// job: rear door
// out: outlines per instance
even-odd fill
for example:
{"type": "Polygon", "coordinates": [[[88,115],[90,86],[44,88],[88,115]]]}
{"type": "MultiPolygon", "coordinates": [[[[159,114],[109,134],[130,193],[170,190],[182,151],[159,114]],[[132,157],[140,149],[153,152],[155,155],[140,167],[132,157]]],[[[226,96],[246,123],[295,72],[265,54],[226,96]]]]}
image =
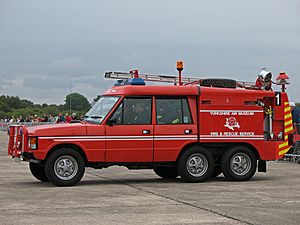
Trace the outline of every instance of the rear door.
{"type": "Polygon", "coordinates": [[[153,136],[152,113],[152,97],[125,97],[119,106],[108,121],[106,127],[106,162],[153,162],[153,136]]]}
{"type": "Polygon", "coordinates": [[[197,125],[196,118],[193,120],[189,103],[195,105],[195,100],[190,99],[183,97],[156,97],[155,100],[156,115],[156,119],[154,127],[154,162],[165,161],[175,161],[179,153],[183,147],[189,143],[197,141],[197,125]]]}

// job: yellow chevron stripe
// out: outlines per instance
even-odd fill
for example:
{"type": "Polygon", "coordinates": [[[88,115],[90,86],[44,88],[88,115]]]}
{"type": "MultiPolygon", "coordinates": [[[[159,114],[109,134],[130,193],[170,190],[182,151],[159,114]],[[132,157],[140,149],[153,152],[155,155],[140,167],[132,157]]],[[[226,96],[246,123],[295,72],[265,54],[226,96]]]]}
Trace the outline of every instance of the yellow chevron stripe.
{"type": "Polygon", "coordinates": [[[285,135],[284,140],[288,140],[288,135],[285,135]]]}
{"type": "Polygon", "coordinates": [[[289,105],[289,102],[284,102],[285,107],[287,105],[289,105]]]}
{"type": "Polygon", "coordinates": [[[289,120],[285,122],[284,125],[285,127],[291,124],[292,124],[292,120],[289,120]]]}
{"type": "Polygon", "coordinates": [[[290,112],[289,114],[285,115],[284,118],[285,119],[291,118],[292,116],[290,112]]]}
{"type": "Polygon", "coordinates": [[[291,111],[290,107],[285,107],[284,110],[284,112],[288,112],[291,111]]]}
{"type": "Polygon", "coordinates": [[[285,133],[289,133],[288,132],[293,130],[293,126],[289,127],[285,129],[285,133]]]}
{"type": "Polygon", "coordinates": [[[287,148],[283,150],[279,151],[278,155],[280,156],[284,154],[289,151],[290,147],[287,148]]]}
{"type": "Polygon", "coordinates": [[[279,145],[279,149],[283,148],[287,146],[288,146],[288,141],[285,142],[279,145]]]}

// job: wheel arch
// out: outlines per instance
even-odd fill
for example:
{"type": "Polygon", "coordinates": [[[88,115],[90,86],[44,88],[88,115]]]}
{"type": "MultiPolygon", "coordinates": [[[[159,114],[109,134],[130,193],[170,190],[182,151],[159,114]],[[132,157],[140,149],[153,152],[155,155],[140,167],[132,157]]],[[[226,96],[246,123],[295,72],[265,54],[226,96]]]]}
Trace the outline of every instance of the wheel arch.
{"type": "Polygon", "coordinates": [[[196,146],[200,146],[198,147],[202,146],[201,143],[197,142],[191,142],[193,143],[189,143],[182,148],[177,156],[176,161],[177,162],[179,158],[180,160],[181,155],[190,148],[196,146]]]}
{"type": "Polygon", "coordinates": [[[255,155],[258,161],[261,157],[260,156],[260,155],[258,151],[254,146],[249,143],[245,142],[236,142],[238,143],[234,143],[232,146],[231,145],[228,149],[235,146],[243,146],[248,148],[253,151],[253,152],[255,155]]]}
{"type": "Polygon", "coordinates": [[[47,153],[47,154],[45,158],[45,162],[53,152],[61,148],[68,148],[73,149],[73,150],[78,152],[82,157],[83,158],[85,163],[89,162],[88,161],[87,157],[83,149],[79,146],[75,144],[67,143],[62,143],[58,144],[52,147],[47,153]]]}

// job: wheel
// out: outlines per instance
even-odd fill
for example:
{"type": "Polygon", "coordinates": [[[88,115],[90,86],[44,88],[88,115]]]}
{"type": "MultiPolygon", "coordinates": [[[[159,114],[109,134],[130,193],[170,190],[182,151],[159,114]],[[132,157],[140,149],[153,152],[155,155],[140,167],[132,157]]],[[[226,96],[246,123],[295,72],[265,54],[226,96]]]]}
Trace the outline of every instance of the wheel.
{"type": "Polygon", "coordinates": [[[225,177],[229,180],[236,181],[244,181],[248,180],[253,177],[256,171],[257,163],[257,158],[253,151],[248,148],[244,146],[234,146],[236,147],[229,148],[223,155],[221,161],[221,168],[225,177]]]}
{"type": "Polygon", "coordinates": [[[83,176],[85,171],[85,163],[81,155],[76,151],[72,149],[68,148],[62,148],[54,151],[49,157],[46,162],[45,167],[46,176],[48,177],[49,181],[58,186],[72,186],[79,182],[83,176]]]}
{"type": "Polygon", "coordinates": [[[179,176],[178,172],[177,171],[176,167],[159,166],[157,166],[153,169],[154,171],[159,177],[166,178],[175,178],[179,176]]]}
{"type": "Polygon", "coordinates": [[[212,174],[211,177],[215,177],[219,176],[222,172],[222,170],[220,166],[215,166],[212,174]]]}
{"type": "Polygon", "coordinates": [[[230,79],[222,79],[214,78],[210,78],[208,79],[203,79],[200,84],[201,86],[212,87],[229,88],[236,88],[237,81],[230,79]]]}
{"type": "Polygon", "coordinates": [[[31,173],[36,179],[41,181],[43,182],[47,182],[49,181],[45,173],[45,166],[42,164],[38,164],[31,162],[29,162],[29,168],[31,173]]]}
{"type": "Polygon", "coordinates": [[[180,157],[177,163],[177,170],[179,174],[184,181],[191,182],[202,182],[208,179],[211,175],[213,171],[214,165],[214,161],[212,156],[210,152],[206,149],[201,147],[195,146],[186,150],[180,157]]]}

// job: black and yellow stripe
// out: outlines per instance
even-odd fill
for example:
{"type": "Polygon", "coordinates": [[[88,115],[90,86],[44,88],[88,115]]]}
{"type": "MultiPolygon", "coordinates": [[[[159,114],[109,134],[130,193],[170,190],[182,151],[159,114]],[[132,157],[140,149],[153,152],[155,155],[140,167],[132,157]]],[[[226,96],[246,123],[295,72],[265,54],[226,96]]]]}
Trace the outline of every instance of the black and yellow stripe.
{"type": "Polygon", "coordinates": [[[280,144],[279,145],[279,156],[281,156],[285,154],[290,148],[289,144],[288,143],[288,134],[292,133],[293,131],[293,126],[291,110],[289,102],[284,102],[284,143],[280,144]]]}

